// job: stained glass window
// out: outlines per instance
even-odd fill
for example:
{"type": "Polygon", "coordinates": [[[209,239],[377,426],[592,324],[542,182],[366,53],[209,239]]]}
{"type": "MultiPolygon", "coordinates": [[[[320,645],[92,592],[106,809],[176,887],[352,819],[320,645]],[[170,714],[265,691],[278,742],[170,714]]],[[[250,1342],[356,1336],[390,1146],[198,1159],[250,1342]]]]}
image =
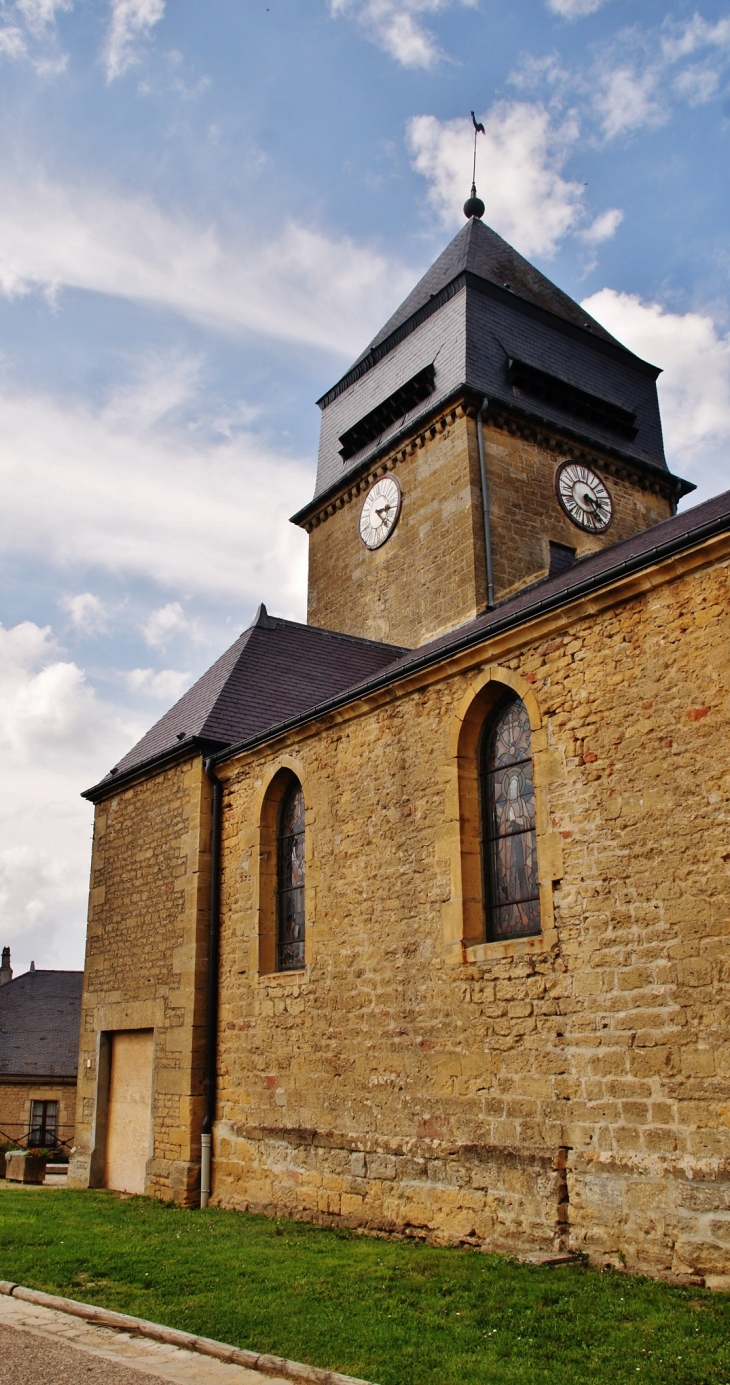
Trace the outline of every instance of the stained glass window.
{"type": "Polygon", "coordinates": [[[304,903],[305,868],[304,849],[304,824],[305,808],[304,797],[299,781],[294,781],[284,798],[280,807],[277,844],[278,875],[277,908],[277,971],[297,970],[304,966],[304,928],[305,924],[304,903]]]}
{"type": "Polygon", "coordinates": [[[488,938],[493,940],[533,935],[541,932],[537,864],[534,794],[530,727],[526,707],[520,699],[514,698],[499,708],[482,739],[481,764],[483,827],[483,854],[488,938]]]}

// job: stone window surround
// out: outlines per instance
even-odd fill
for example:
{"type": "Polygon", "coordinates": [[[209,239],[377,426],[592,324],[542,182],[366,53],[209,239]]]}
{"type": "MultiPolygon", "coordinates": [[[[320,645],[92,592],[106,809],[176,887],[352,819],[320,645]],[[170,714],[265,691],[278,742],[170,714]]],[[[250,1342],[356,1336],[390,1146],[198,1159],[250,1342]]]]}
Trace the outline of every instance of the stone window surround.
{"type": "MultiPolygon", "coordinates": [[[[448,743],[448,757],[439,769],[445,786],[444,825],[437,835],[437,855],[451,861],[451,896],[442,909],[445,960],[452,964],[493,962],[498,959],[548,953],[557,946],[558,936],[554,921],[553,886],[563,875],[563,842],[560,833],[550,830],[548,791],[551,784],[564,778],[562,758],[549,748],[538,702],[530,684],[516,672],[499,665],[490,665],[472,674],[470,685],[454,713],[448,743]],[[483,877],[481,855],[481,827],[477,746],[486,717],[509,688],[519,696],[527,708],[531,728],[535,797],[538,869],[542,930],[539,935],[500,941],[484,941],[483,877]]],[[[304,766],[296,758],[283,754],[269,770],[259,788],[253,819],[258,824],[251,835],[254,906],[257,923],[252,952],[252,972],[262,984],[307,983],[311,965],[311,930],[314,924],[316,900],[312,792],[304,766]],[[279,804],[293,777],[298,779],[305,795],[305,966],[301,971],[274,971],[276,924],[276,826],[279,804]]]]}
{"type": "Polygon", "coordinates": [[[444,827],[439,835],[439,855],[451,862],[451,894],[442,911],[446,959],[452,964],[477,963],[552,951],[558,940],[553,907],[553,884],[563,876],[562,835],[550,829],[548,794],[550,784],[564,777],[561,757],[549,749],[538,702],[529,683],[518,674],[500,665],[490,665],[472,676],[469,689],[460,702],[452,722],[447,759],[440,769],[445,788],[444,827]],[[527,710],[531,728],[535,797],[538,870],[542,932],[536,936],[499,941],[485,941],[485,914],[483,898],[482,833],[479,785],[478,746],[483,726],[496,705],[510,688],[522,700],[527,710]]]}
{"type": "Polygon", "coordinates": [[[309,974],[310,940],[313,917],[314,888],[310,883],[312,875],[312,819],[311,794],[303,766],[292,757],[284,756],[270,770],[262,783],[255,808],[255,820],[258,824],[252,855],[254,894],[254,908],[257,921],[253,970],[258,979],[267,983],[307,979],[309,974]],[[280,805],[294,778],[300,782],[305,802],[305,966],[300,969],[276,970],[277,894],[277,827],[280,805]]]}

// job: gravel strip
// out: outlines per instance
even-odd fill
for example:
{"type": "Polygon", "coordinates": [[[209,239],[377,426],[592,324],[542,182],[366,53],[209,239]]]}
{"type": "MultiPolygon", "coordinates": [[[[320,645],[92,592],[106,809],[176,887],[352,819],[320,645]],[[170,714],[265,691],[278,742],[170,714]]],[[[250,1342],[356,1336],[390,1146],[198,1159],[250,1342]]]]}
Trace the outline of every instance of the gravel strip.
{"type": "Polygon", "coordinates": [[[128,1385],[168,1385],[161,1378],[63,1344],[51,1341],[35,1333],[0,1325],[0,1385],[83,1385],[128,1385]]]}

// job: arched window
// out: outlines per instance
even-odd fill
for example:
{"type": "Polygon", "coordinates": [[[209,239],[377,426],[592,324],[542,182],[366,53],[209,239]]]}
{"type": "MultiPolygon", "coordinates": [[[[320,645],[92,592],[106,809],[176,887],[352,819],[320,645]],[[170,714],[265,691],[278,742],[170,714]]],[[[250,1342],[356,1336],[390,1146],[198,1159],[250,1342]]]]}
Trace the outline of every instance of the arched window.
{"type": "Polygon", "coordinates": [[[304,854],[305,808],[303,792],[298,780],[294,780],[281,802],[278,821],[277,842],[277,927],[276,970],[281,971],[302,969],[304,965],[304,947],[305,913],[304,906],[305,860],[304,854]]]}
{"type": "Polygon", "coordinates": [[[513,697],[500,704],[485,728],[481,742],[482,847],[487,938],[494,940],[533,935],[540,933],[540,918],[531,735],[527,710],[520,698],[513,697]]]}

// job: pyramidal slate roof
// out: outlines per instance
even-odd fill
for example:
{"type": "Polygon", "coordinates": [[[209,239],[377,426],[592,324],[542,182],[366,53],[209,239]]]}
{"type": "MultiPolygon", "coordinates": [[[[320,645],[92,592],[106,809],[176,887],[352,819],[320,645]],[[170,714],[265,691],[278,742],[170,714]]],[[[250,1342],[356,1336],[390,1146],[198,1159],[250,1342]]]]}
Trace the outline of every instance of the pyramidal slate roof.
{"type": "Polygon", "coordinates": [[[401,648],[270,616],[262,603],[251,626],[238,639],[122,759],[102,781],[83,795],[91,799],[131,772],[193,744],[210,752],[253,736],[332,697],[384,667],[406,651],[401,648]]]}
{"type": "Polygon", "coordinates": [[[559,317],[575,326],[589,330],[617,346],[622,346],[597,321],[532,265],[490,227],[477,218],[471,218],[441,254],[362,354],[359,361],[385,341],[461,273],[468,271],[501,288],[506,288],[518,297],[559,317]]]}
{"type": "Polygon", "coordinates": [[[77,1071],[83,971],[31,970],[0,986],[0,1077],[75,1079],[77,1071]]]}
{"type": "MultiPolygon", "coordinates": [[[[541,427],[556,428],[566,439],[599,448],[628,461],[648,476],[667,475],[656,385],[659,368],[639,358],[609,334],[595,319],[483,222],[474,218],[466,223],[350,368],[318,401],[322,414],[314,499],[291,519],[305,526],[321,506],[380,456],[408,439],[425,421],[467,393],[473,401],[488,401],[498,415],[506,411],[541,427]]],[[[671,487],[677,499],[693,487],[673,477],[671,487]]]]}

